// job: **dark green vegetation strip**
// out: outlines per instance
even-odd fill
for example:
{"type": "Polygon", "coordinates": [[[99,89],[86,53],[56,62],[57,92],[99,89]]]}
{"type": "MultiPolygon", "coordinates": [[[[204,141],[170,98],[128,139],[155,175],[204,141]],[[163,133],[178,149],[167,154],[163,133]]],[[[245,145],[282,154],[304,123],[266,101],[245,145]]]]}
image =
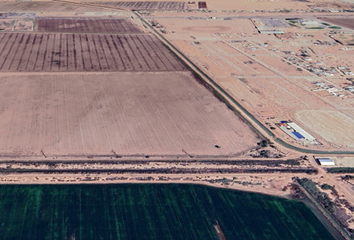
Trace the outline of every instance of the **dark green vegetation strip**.
{"type": "Polygon", "coordinates": [[[328,168],[326,169],[328,173],[354,173],[354,168],[350,167],[336,167],[334,168],[328,168]]]}
{"type": "Polygon", "coordinates": [[[321,191],[311,179],[305,178],[298,178],[297,181],[300,185],[306,189],[324,208],[332,214],[335,214],[335,206],[334,202],[330,199],[327,193],[321,191]]]}
{"type": "Polygon", "coordinates": [[[227,240],[236,239],[288,239],[298,239],[303,240],[334,239],[307,206],[300,202],[253,193],[214,188],[194,185],[126,184],[124,185],[39,185],[35,186],[27,185],[0,185],[0,239],[35,240],[47,239],[51,240],[62,239],[91,240],[107,239],[135,239],[139,240],[148,239],[178,239],[185,240],[189,239],[216,240],[217,236],[213,224],[218,222],[227,240]]]}
{"type": "Polygon", "coordinates": [[[294,169],[284,168],[267,168],[261,167],[259,168],[205,168],[201,169],[195,168],[176,168],[136,169],[20,169],[22,168],[14,169],[0,169],[0,173],[5,174],[13,173],[20,174],[32,173],[47,174],[98,174],[102,173],[117,174],[196,174],[219,173],[298,173],[317,174],[319,170],[311,168],[298,168],[294,169]]]}
{"type": "Polygon", "coordinates": [[[19,164],[25,166],[38,165],[45,165],[55,167],[59,165],[82,164],[108,165],[135,164],[141,164],[148,165],[152,163],[170,163],[179,164],[202,163],[208,165],[256,165],[277,166],[283,165],[296,166],[300,166],[300,161],[302,161],[298,159],[276,160],[260,160],[256,159],[246,160],[226,160],[222,159],[214,160],[213,159],[207,160],[197,160],[193,159],[183,160],[137,160],[89,160],[75,160],[71,161],[67,160],[50,160],[38,161],[34,162],[31,160],[27,161],[9,160],[5,161],[1,161],[2,164],[6,164],[10,165],[15,164],[19,164]]]}
{"type": "Polygon", "coordinates": [[[273,133],[257,119],[229,94],[221,87],[190,60],[172,44],[162,35],[157,31],[144,19],[140,15],[133,11],[138,18],[157,34],[160,38],[164,40],[163,44],[169,49],[173,52],[177,52],[183,59],[178,56],[176,57],[182,62],[189,63],[185,65],[195,74],[199,76],[201,75],[207,79],[211,84],[211,85],[203,80],[201,77],[199,79],[209,86],[218,90],[222,93],[222,97],[219,93],[214,92],[218,97],[222,99],[227,106],[231,108],[235,112],[250,125],[253,130],[265,138],[268,138],[265,136],[253,126],[252,122],[259,126],[261,128],[267,133],[269,137],[275,138],[275,140],[277,142],[287,148],[301,152],[305,153],[320,154],[337,154],[341,155],[348,154],[354,154],[354,151],[326,151],[306,149],[297,147],[285,142],[278,138],[276,138],[274,133],[273,133]],[[251,122],[249,121],[242,116],[237,109],[236,109],[227,102],[230,101],[234,104],[246,115],[253,121],[251,122]],[[194,67],[198,72],[195,71],[188,66],[188,64],[194,67]]]}
{"type": "MultiPolygon", "coordinates": [[[[342,237],[338,236],[336,237],[339,239],[343,239],[342,236],[345,239],[352,239],[349,235],[347,231],[345,229],[346,227],[340,224],[336,219],[334,215],[335,213],[334,203],[329,199],[327,194],[322,192],[317,188],[315,184],[311,179],[303,178],[301,179],[296,177],[292,179],[298,184],[298,185],[309,199],[317,208],[327,219],[331,224],[338,232],[342,237]]],[[[332,192],[333,194],[333,190],[335,191],[334,187],[329,186],[333,189],[332,192]]]]}

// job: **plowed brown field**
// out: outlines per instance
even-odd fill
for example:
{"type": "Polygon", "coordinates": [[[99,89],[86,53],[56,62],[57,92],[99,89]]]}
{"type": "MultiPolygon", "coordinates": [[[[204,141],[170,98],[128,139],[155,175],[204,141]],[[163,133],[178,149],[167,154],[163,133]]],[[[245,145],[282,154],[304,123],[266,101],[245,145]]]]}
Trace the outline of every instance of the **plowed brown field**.
{"type": "Polygon", "coordinates": [[[79,4],[73,4],[64,2],[42,1],[30,1],[26,2],[12,1],[0,1],[0,8],[1,12],[96,12],[103,11],[104,8],[100,7],[90,6],[79,4]]]}
{"type": "Polygon", "coordinates": [[[134,24],[130,21],[125,19],[36,19],[36,27],[38,31],[43,32],[59,32],[82,33],[141,33],[142,31],[134,24]]]}
{"type": "Polygon", "coordinates": [[[0,35],[0,71],[8,71],[12,72],[17,71],[86,71],[164,71],[185,70],[185,68],[161,43],[157,38],[152,35],[123,35],[101,34],[40,34],[18,33],[5,33],[0,35]]]}
{"type": "Polygon", "coordinates": [[[117,154],[184,155],[184,151],[190,154],[209,155],[228,155],[244,151],[255,145],[258,140],[256,135],[249,127],[202,85],[197,82],[191,73],[187,72],[163,73],[104,73],[64,74],[60,75],[47,73],[39,75],[11,75],[0,77],[0,156],[32,156],[41,155],[41,149],[48,156],[61,155],[110,154],[113,149],[117,154]],[[220,148],[214,146],[219,144],[220,148]]]}
{"type": "Polygon", "coordinates": [[[352,18],[328,18],[324,19],[325,21],[333,24],[338,24],[336,25],[342,26],[347,28],[352,29],[354,30],[354,19],[352,18]]]}
{"type": "Polygon", "coordinates": [[[152,2],[146,1],[148,2],[94,2],[94,4],[105,5],[109,6],[125,8],[125,9],[144,10],[182,10],[186,9],[187,5],[186,2],[152,2]]]}

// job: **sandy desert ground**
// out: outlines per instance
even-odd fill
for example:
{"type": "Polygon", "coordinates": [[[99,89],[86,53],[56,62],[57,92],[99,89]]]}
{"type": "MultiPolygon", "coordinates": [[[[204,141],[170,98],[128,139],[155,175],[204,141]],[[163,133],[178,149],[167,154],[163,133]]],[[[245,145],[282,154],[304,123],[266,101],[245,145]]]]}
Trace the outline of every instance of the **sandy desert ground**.
{"type": "Polygon", "coordinates": [[[52,155],[70,155],[109,154],[113,150],[118,154],[138,154],[155,155],[174,154],[178,155],[186,153],[200,155],[230,155],[245,151],[255,146],[258,139],[255,133],[237,116],[215,97],[188,72],[169,72],[165,73],[153,73],[71,74],[59,76],[54,74],[28,75],[13,75],[0,78],[3,101],[0,106],[1,112],[0,136],[2,142],[0,152],[4,155],[22,156],[40,155],[42,150],[46,153],[52,155]],[[215,144],[221,147],[216,149],[215,144]]]}
{"type": "Polygon", "coordinates": [[[336,111],[314,110],[303,110],[296,112],[296,119],[300,122],[307,125],[313,132],[317,133],[322,136],[326,140],[334,144],[344,145],[350,147],[354,147],[354,128],[350,126],[354,126],[354,120],[340,112],[336,111]]]}
{"type": "MultiPolygon", "coordinates": [[[[206,18],[197,20],[182,19],[177,23],[166,17],[158,18],[159,13],[154,13],[153,17],[169,32],[164,36],[182,52],[191,59],[229,93],[264,123],[269,123],[273,124],[282,120],[296,120],[296,112],[300,110],[319,112],[324,109],[345,115],[352,120],[353,114],[348,114],[353,107],[353,97],[351,93],[344,90],[346,80],[338,66],[344,66],[350,69],[354,66],[350,59],[351,51],[341,51],[342,46],[335,43],[328,35],[331,30],[322,30],[314,33],[309,30],[289,27],[284,30],[291,35],[288,38],[271,34],[259,34],[250,19],[215,20],[206,18]],[[326,69],[336,69],[332,77],[318,76],[313,70],[309,70],[309,64],[316,65],[326,69]],[[340,91],[335,95],[328,91],[316,91],[316,82],[323,82],[329,86],[340,91]],[[301,54],[305,51],[312,57],[311,61],[302,60],[301,54]],[[317,44],[317,40],[332,43],[332,46],[317,44]],[[334,52],[338,52],[337,58],[333,58],[334,52]],[[294,56],[297,60],[293,60],[294,56]]],[[[317,138],[326,148],[339,149],[352,149],[351,139],[347,138],[347,130],[349,125],[344,121],[332,121],[328,124],[336,127],[327,130],[327,135],[307,119],[300,121],[303,127],[317,138]],[[334,130],[337,137],[328,138],[334,130]],[[340,138],[347,139],[344,143],[340,138]]],[[[273,131],[293,144],[298,144],[278,130],[273,131]]]]}

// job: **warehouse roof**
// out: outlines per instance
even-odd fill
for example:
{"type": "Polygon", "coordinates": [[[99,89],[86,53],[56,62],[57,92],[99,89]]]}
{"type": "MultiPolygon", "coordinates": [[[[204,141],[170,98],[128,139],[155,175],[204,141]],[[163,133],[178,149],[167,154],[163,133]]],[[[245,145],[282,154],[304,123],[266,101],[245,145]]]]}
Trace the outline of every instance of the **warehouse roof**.
{"type": "Polygon", "coordinates": [[[320,165],[335,165],[335,163],[332,159],[328,158],[318,158],[316,159],[320,165]]]}

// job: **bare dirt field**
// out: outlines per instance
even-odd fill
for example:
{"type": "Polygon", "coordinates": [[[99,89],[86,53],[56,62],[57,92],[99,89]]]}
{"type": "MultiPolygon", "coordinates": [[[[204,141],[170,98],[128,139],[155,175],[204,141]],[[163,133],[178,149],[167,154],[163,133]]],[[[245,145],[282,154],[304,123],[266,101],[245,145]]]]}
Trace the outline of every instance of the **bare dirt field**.
{"type": "MultiPolygon", "coordinates": [[[[252,94],[259,95],[260,98],[263,99],[259,104],[265,104],[267,103],[271,106],[277,106],[283,109],[299,109],[316,108],[320,108],[326,106],[326,103],[319,98],[313,96],[310,92],[306,91],[299,86],[293,82],[289,82],[281,78],[247,78],[240,81],[252,90],[252,94]],[[311,99],[311,103],[308,103],[309,99],[311,99]]],[[[249,100],[246,96],[246,101],[249,100]]]]}
{"type": "Polygon", "coordinates": [[[327,19],[323,19],[327,22],[341,26],[351,29],[353,29],[354,31],[354,18],[325,18],[327,19]]]}
{"type": "Polygon", "coordinates": [[[0,152],[1,156],[41,156],[41,149],[46,154],[53,156],[69,155],[110,154],[113,149],[117,154],[134,154],[161,155],[168,154],[231,155],[246,151],[255,146],[259,140],[253,130],[230,110],[202,85],[197,82],[190,72],[166,73],[94,73],[57,75],[57,74],[28,75],[22,74],[16,76],[13,74],[1,77],[0,82],[0,152]]]}
{"type": "Polygon", "coordinates": [[[354,120],[351,118],[338,111],[314,110],[304,110],[296,112],[296,118],[314,132],[322,137],[327,141],[334,144],[339,147],[342,145],[350,147],[354,147],[354,120]]]}
{"type": "Polygon", "coordinates": [[[33,19],[18,19],[14,25],[13,30],[14,31],[33,31],[34,24],[33,23],[33,19]]]}
{"type": "Polygon", "coordinates": [[[12,31],[13,27],[16,22],[16,20],[14,19],[1,19],[0,22],[0,30],[1,32],[8,31],[12,31]]]}
{"type": "Polygon", "coordinates": [[[185,70],[185,68],[161,43],[157,38],[152,35],[115,35],[93,34],[44,34],[10,33],[0,34],[0,71],[103,71],[164,71],[185,70]]]}
{"type": "MultiPolygon", "coordinates": [[[[336,165],[332,167],[354,167],[354,157],[331,157],[332,161],[333,159],[336,165]]],[[[321,156],[316,156],[319,158],[321,158],[321,156]]],[[[332,166],[328,166],[326,167],[330,167],[332,166]]]]}
{"type": "Polygon", "coordinates": [[[88,11],[95,12],[102,11],[103,9],[102,7],[88,6],[55,1],[30,1],[26,2],[10,1],[0,1],[0,11],[3,12],[40,12],[44,11],[49,12],[68,12],[72,11],[83,12],[90,12],[88,11]]]}
{"type": "Polygon", "coordinates": [[[36,30],[42,32],[58,32],[81,33],[142,33],[138,26],[128,20],[124,19],[36,19],[36,30]]]}
{"type": "Polygon", "coordinates": [[[184,10],[188,7],[187,6],[186,2],[165,2],[161,1],[157,2],[150,1],[134,2],[131,1],[127,2],[92,2],[95,4],[111,6],[115,7],[119,7],[127,9],[140,10],[184,10]]]}
{"type": "Polygon", "coordinates": [[[34,20],[29,18],[27,19],[0,19],[0,32],[9,32],[13,31],[20,32],[26,31],[25,32],[29,31],[33,31],[34,23],[33,25],[34,20]]]}

